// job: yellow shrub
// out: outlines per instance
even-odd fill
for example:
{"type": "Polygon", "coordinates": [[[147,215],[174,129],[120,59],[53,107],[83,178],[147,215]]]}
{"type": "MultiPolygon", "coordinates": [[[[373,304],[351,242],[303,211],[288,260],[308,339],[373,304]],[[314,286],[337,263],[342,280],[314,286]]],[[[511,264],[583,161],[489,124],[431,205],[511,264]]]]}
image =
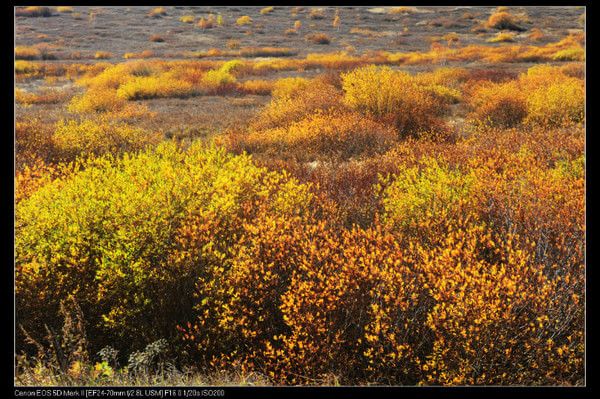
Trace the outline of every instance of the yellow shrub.
{"type": "Polygon", "coordinates": [[[241,16],[236,20],[236,24],[240,26],[242,26],[252,24],[252,19],[248,16],[241,16]]]}
{"type": "Polygon", "coordinates": [[[474,182],[474,177],[443,164],[432,158],[426,158],[420,161],[420,167],[408,167],[402,166],[396,174],[398,177],[392,183],[388,184],[383,194],[382,203],[385,210],[383,214],[383,221],[398,229],[410,229],[418,235],[418,226],[428,219],[435,224],[458,217],[465,206],[471,198],[471,188],[474,182]]]}
{"type": "Polygon", "coordinates": [[[424,130],[429,130],[439,125],[437,118],[443,111],[443,103],[437,100],[430,92],[420,85],[412,76],[405,72],[395,71],[388,67],[367,66],[342,75],[345,104],[352,108],[372,116],[389,120],[395,124],[400,134],[416,134],[424,130]]]}
{"type": "Polygon", "coordinates": [[[102,119],[98,121],[86,119],[81,122],[71,121],[61,121],[57,123],[55,132],[53,136],[53,142],[58,151],[60,151],[63,159],[73,159],[80,155],[98,155],[106,153],[113,153],[139,150],[145,146],[151,144],[158,142],[158,136],[142,129],[127,124],[119,123],[112,123],[102,119]]]}
{"type": "Polygon", "coordinates": [[[585,50],[580,47],[576,48],[572,48],[558,51],[552,56],[553,60],[560,61],[584,61],[585,57],[585,50]]]}
{"type": "Polygon", "coordinates": [[[175,326],[192,313],[194,287],[200,276],[209,277],[215,267],[223,267],[224,255],[237,239],[242,226],[261,213],[287,218],[309,208],[312,198],[306,187],[285,175],[257,167],[245,156],[236,157],[214,148],[205,148],[198,142],[183,152],[170,142],[151,149],[121,157],[107,156],[87,161],[81,171],[45,185],[19,204],[16,210],[16,300],[20,323],[38,340],[46,334],[34,326],[47,324],[51,328],[60,328],[58,309],[61,300],[73,294],[86,318],[87,337],[92,351],[109,344],[119,350],[130,351],[132,347],[143,347],[147,342],[176,333],[175,326]]]}
{"type": "Polygon", "coordinates": [[[317,110],[332,110],[342,108],[340,91],[332,85],[314,82],[313,84],[308,84],[304,87],[300,88],[296,85],[303,81],[291,80],[285,80],[282,87],[285,87],[282,97],[274,96],[270,103],[261,110],[256,118],[252,121],[252,125],[255,129],[260,130],[266,128],[287,126],[291,123],[298,121],[317,110]]]}
{"type": "Polygon", "coordinates": [[[80,113],[115,111],[120,109],[124,106],[125,102],[122,97],[117,96],[117,90],[109,88],[99,87],[101,88],[90,88],[83,94],[75,96],[68,105],[69,112],[80,113]]]}
{"type": "Polygon", "coordinates": [[[273,5],[268,7],[262,8],[260,11],[261,14],[264,15],[271,13],[274,9],[273,5]]]}
{"type": "Polygon", "coordinates": [[[248,80],[240,83],[240,90],[246,93],[260,95],[270,95],[275,85],[273,81],[261,80],[248,80]]]}
{"type": "Polygon", "coordinates": [[[166,97],[188,97],[194,95],[196,92],[195,88],[190,83],[172,78],[167,74],[156,76],[139,76],[133,77],[126,82],[120,85],[116,92],[117,97],[127,100],[135,100],[166,97]]]}
{"type": "Polygon", "coordinates": [[[527,116],[526,121],[531,124],[553,125],[556,126],[567,125],[571,123],[581,123],[584,121],[585,101],[585,88],[582,80],[574,78],[565,78],[564,80],[550,85],[537,88],[532,92],[530,92],[527,98],[527,116]]]}
{"type": "Polygon", "coordinates": [[[231,90],[234,86],[236,82],[236,78],[229,72],[219,69],[217,70],[211,70],[206,72],[202,78],[201,87],[209,93],[213,93],[214,94],[231,90]]]}
{"type": "Polygon", "coordinates": [[[389,148],[396,138],[396,132],[391,128],[375,122],[357,113],[324,113],[318,111],[287,127],[275,128],[262,131],[251,131],[243,139],[243,148],[250,152],[265,152],[272,155],[274,153],[281,158],[289,157],[301,161],[312,161],[316,159],[326,159],[337,158],[346,159],[360,155],[381,152],[389,148]]]}
{"type": "Polygon", "coordinates": [[[193,15],[185,15],[181,17],[180,16],[179,20],[184,23],[193,23],[195,19],[195,16],[193,15]]]}
{"type": "Polygon", "coordinates": [[[389,15],[390,14],[411,14],[417,11],[415,7],[403,6],[399,6],[401,7],[393,7],[388,10],[389,15]]]}
{"type": "Polygon", "coordinates": [[[165,8],[163,7],[156,7],[150,11],[148,15],[151,17],[156,18],[157,18],[168,15],[167,14],[167,12],[165,8]]]}
{"type": "Polygon", "coordinates": [[[273,98],[278,99],[289,98],[294,96],[300,91],[306,89],[310,85],[316,83],[309,79],[298,77],[292,77],[290,78],[285,78],[279,79],[275,82],[273,92],[273,98]]]}
{"type": "Polygon", "coordinates": [[[540,124],[548,126],[559,126],[574,123],[580,123],[584,121],[585,98],[585,89],[583,79],[565,75],[564,68],[545,65],[538,65],[528,69],[527,73],[520,75],[519,80],[527,97],[527,122],[531,124],[540,124]]]}

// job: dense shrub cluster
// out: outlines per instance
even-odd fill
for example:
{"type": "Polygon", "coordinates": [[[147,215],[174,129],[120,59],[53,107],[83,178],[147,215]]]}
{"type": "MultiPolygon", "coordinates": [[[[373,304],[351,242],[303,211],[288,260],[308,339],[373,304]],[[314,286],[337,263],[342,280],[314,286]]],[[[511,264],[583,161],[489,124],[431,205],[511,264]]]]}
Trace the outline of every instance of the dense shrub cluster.
{"type": "MultiPolygon", "coordinates": [[[[180,355],[177,362],[208,374],[216,370],[237,370],[244,375],[261,375],[276,384],[443,384],[582,385],[584,376],[585,219],[584,86],[582,63],[532,67],[522,73],[449,67],[410,73],[375,64],[422,63],[437,60],[581,60],[582,38],[572,36],[547,46],[491,47],[432,48],[430,53],[350,55],[346,53],[310,55],[305,59],[278,59],[255,61],[137,61],[117,64],[54,66],[26,61],[15,61],[16,73],[23,78],[41,73],[74,78],[85,91],[68,102],[69,118],[50,124],[38,118],[18,118],[16,126],[17,157],[15,235],[17,349],[30,355],[62,326],[62,346],[73,349],[58,359],[63,374],[75,379],[86,376],[99,383],[111,381],[119,362],[130,375],[140,375],[166,362],[167,347],[180,355]],[[235,127],[215,139],[217,145],[161,143],[162,135],[133,125],[130,120],[150,113],[140,100],[237,93],[271,95],[270,101],[244,126],[235,127]],[[268,72],[324,68],[329,72],[310,78],[254,79],[268,72]],[[100,359],[91,370],[86,364],[100,359]]],[[[17,100],[23,105],[39,100],[18,91],[17,100]]]]}
{"type": "Polygon", "coordinates": [[[181,323],[190,315],[194,283],[212,263],[221,264],[223,255],[245,220],[251,220],[260,209],[268,214],[285,215],[300,213],[312,203],[307,188],[282,175],[253,166],[247,157],[232,157],[217,149],[204,149],[198,144],[183,152],[170,143],[157,148],[119,159],[107,156],[86,161],[82,171],[51,182],[20,202],[16,214],[16,281],[18,320],[29,332],[41,331],[35,326],[56,324],[48,315],[56,314],[60,300],[73,295],[79,303],[87,320],[86,328],[96,350],[108,344],[130,349],[162,337],[174,337],[176,323],[181,323]]]}
{"type": "Polygon", "coordinates": [[[493,125],[508,127],[517,126],[522,122],[531,125],[560,126],[583,122],[585,103],[585,91],[583,79],[572,76],[568,76],[564,68],[545,66],[537,66],[531,68],[516,80],[502,83],[494,83],[486,82],[476,87],[470,101],[474,109],[474,118],[483,122],[487,122],[493,125]]]}
{"type": "MultiPolygon", "coordinates": [[[[196,145],[184,152],[170,145],[118,160],[103,158],[88,161],[83,170],[45,184],[20,202],[17,212],[17,296],[24,326],[51,322],[48,318],[67,295],[73,295],[81,305],[92,346],[99,348],[110,342],[130,350],[132,341],[138,349],[162,336],[174,339],[177,324],[196,364],[214,369],[237,364],[242,370],[263,373],[276,383],[311,384],[329,380],[333,374],[343,383],[426,384],[575,384],[582,378],[583,344],[583,299],[584,180],[581,138],[563,136],[566,152],[549,154],[540,137],[515,139],[516,130],[489,142],[438,151],[438,158],[422,158],[406,163],[378,184],[380,219],[367,227],[344,228],[324,199],[317,201],[309,186],[300,185],[285,175],[254,167],[247,157],[235,157],[196,145]],[[476,157],[458,151],[475,151],[476,157]]],[[[403,156],[400,148],[387,155],[397,163],[403,156]]]]}

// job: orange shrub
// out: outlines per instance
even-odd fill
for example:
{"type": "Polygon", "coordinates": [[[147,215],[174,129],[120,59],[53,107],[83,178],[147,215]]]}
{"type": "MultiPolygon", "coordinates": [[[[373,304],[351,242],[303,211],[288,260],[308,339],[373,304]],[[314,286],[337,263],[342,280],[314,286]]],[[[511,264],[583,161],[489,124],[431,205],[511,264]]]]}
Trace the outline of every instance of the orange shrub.
{"type": "Polygon", "coordinates": [[[529,34],[527,36],[529,40],[534,41],[539,41],[543,40],[545,36],[542,30],[538,28],[533,28],[529,34]]]}
{"type": "Polygon", "coordinates": [[[520,31],[525,30],[518,25],[515,17],[511,14],[505,11],[500,11],[495,13],[490,16],[487,22],[487,27],[502,30],[513,30],[520,31]]]}
{"type": "Polygon", "coordinates": [[[428,314],[426,325],[434,334],[432,353],[421,366],[425,374],[424,383],[449,385],[536,384],[542,381],[572,381],[572,372],[581,368],[581,341],[577,335],[567,338],[556,324],[563,317],[555,312],[556,284],[535,264],[530,248],[519,246],[510,236],[506,239],[494,236],[483,226],[471,226],[466,224],[442,238],[443,244],[434,250],[421,249],[421,265],[430,296],[436,303],[428,314]]]}
{"type": "Polygon", "coordinates": [[[156,42],[158,43],[163,42],[165,41],[163,37],[161,35],[155,34],[153,35],[151,35],[149,39],[152,42],[156,42]]]}
{"type": "Polygon", "coordinates": [[[391,128],[373,121],[357,113],[325,113],[318,111],[297,122],[293,123],[289,126],[258,131],[251,131],[241,139],[243,149],[251,153],[260,152],[280,158],[291,158],[302,161],[313,161],[317,159],[329,160],[333,158],[347,159],[356,156],[381,152],[390,147],[396,137],[395,131],[391,128]]]}
{"type": "Polygon", "coordinates": [[[513,81],[505,83],[484,83],[477,87],[470,99],[470,103],[475,109],[473,117],[479,123],[489,124],[493,126],[508,127],[516,126],[522,122],[527,114],[527,103],[525,94],[521,91],[518,82],[513,81]]]}

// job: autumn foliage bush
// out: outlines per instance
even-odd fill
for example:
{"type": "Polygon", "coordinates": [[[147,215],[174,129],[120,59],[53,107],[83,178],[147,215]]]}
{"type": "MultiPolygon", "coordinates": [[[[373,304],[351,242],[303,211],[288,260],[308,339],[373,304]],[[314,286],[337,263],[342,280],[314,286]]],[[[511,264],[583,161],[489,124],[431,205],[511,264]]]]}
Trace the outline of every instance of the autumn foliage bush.
{"type": "Polygon", "coordinates": [[[61,160],[72,160],[81,155],[99,155],[109,153],[115,154],[139,150],[148,145],[156,144],[160,141],[161,135],[125,123],[113,122],[106,119],[95,120],[87,119],[80,122],[73,120],[65,121],[61,120],[57,125],[52,138],[56,150],[61,160]]]}
{"type": "Polygon", "coordinates": [[[424,130],[430,130],[439,126],[441,122],[438,118],[444,110],[444,103],[429,90],[418,83],[412,76],[405,72],[395,71],[388,67],[366,66],[342,75],[344,95],[344,102],[351,108],[376,118],[389,121],[395,125],[401,135],[417,135],[424,130]]]}
{"type": "Polygon", "coordinates": [[[524,122],[530,125],[562,126],[583,121],[585,102],[584,84],[583,79],[566,75],[562,68],[547,66],[537,66],[530,68],[527,72],[520,75],[519,79],[502,83],[483,83],[476,88],[471,99],[471,104],[474,109],[474,118],[483,122],[487,122],[497,126],[512,127],[524,122]]]}
{"type": "Polygon", "coordinates": [[[183,152],[167,142],[157,148],[117,159],[110,155],[86,161],[81,171],[43,186],[19,204],[16,215],[16,289],[19,320],[28,331],[44,333],[34,326],[56,324],[54,316],[62,299],[73,294],[86,316],[86,328],[94,348],[99,349],[108,344],[122,348],[138,348],[160,337],[173,337],[176,324],[186,321],[193,304],[192,290],[197,279],[208,272],[210,265],[222,265],[223,253],[231,244],[245,220],[250,220],[260,206],[267,214],[282,215],[301,214],[312,201],[306,187],[283,175],[254,166],[246,156],[234,157],[221,150],[195,145],[183,152]]]}
{"type": "MultiPolygon", "coordinates": [[[[537,66],[517,72],[492,69],[438,68],[412,74],[371,63],[420,63],[449,54],[459,59],[490,57],[551,57],[563,50],[582,47],[581,38],[574,36],[546,47],[492,50],[483,56],[477,48],[433,49],[431,54],[310,55],[306,59],[142,61],[64,68],[21,61],[19,75],[50,71],[74,79],[83,92],[69,101],[69,118],[54,124],[40,118],[17,118],[16,129],[15,291],[17,304],[17,349],[34,353],[28,334],[39,341],[48,329],[60,329],[61,304],[73,302],[80,308],[91,356],[110,343],[125,356],[165,337],[181,356],[179,365],[206,371],[229,370],[262,375],[274,384],[509,385],[584,385],[584,324],[586,225],[584,76],[581,62],[537,66]],[[247,122],[213,138],[216,144],[161,142],[163,134],[132,125],[125,116],[147,115],[141,103],[145,99],[247,93],[272,96],[247,122]],[[256,74],[325,68],[328,73],[311,78],[257,79],[256,74]]],[[[111,372],[101,364],[97,375],[111,372]]],[[[67,369],[75,373],[79,366],[73,362],[67,369]]]]}
{"type": "Polygon", "coordinates": [[[488,27],[497,29],[502,30],[513,30],[520,31],[524,30],[518,23],[517,18],[508,12],[506,11],[500,11],[492,14],[489,18],[487,22],[488,27]]]}
{"type": "Polygon", "coordinates": [[[339,114],[335,112],[329,113],[317,111],[303,119],[286,127],[275,128],[249,132],[243,139],[242,148],[250,153],[259,152],[265,155],[284,159],[288,157],[301,161],[313,161],[317,159],[331,160],[333,158],[347,159],[359,155],[382,152],[390,147],[396,138],[396,134],[393,128],[380,124],[357,113],[348,112],[339,114]]]}

